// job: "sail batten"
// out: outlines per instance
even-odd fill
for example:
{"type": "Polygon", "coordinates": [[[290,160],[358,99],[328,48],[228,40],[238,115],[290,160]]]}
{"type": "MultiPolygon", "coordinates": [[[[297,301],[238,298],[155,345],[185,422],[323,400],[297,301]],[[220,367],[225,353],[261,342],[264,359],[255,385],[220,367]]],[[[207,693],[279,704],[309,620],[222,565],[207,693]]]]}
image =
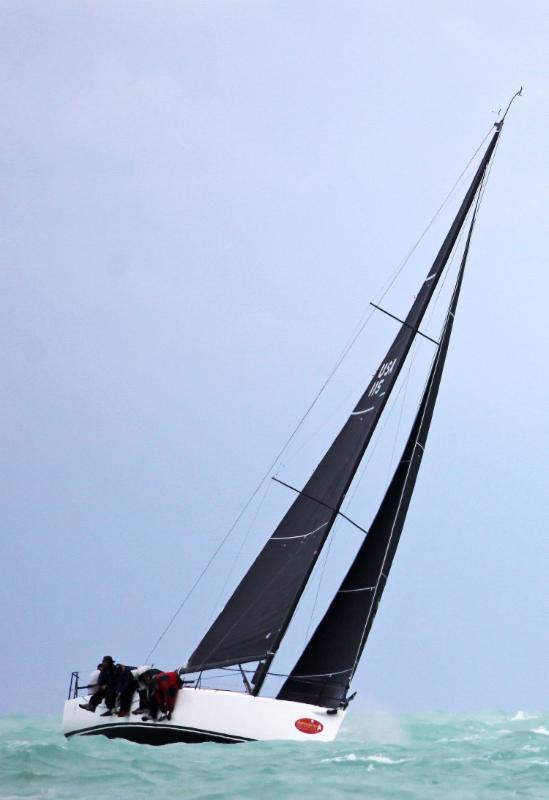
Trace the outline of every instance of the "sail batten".
{"type": "MultiPolygon", "coordinates": [[[[272,535],[190,658],[183,671],[189,672],[264,659],[268,666],[277,650],[324,544],[337,517],[347,492],[397,379],[428,306],[480,187],[499,135],[498,129],[491,141],[448,233],[416,296],[411,308],[388,351],[347,421],[272,535]]],[[[260,680],[255,687],[256,693],[261,687],[260,680]]]]}

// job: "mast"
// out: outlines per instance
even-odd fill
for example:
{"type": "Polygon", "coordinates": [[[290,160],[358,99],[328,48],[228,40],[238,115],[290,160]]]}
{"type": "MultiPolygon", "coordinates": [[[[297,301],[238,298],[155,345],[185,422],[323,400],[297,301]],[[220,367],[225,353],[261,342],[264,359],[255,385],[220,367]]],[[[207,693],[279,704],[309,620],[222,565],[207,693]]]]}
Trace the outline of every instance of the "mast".
{"type": "Polygon", "coordinates": [[[400,330],[347,421],[304,487],[238,586],[181,671],[192,672],[254,661],[262,662],[254,683],[254,694],[258,693],[329,533],[338,515],[343,501],[393,388],[430,301],[481,185],[500,133],[498,127],[488,146],[457,214],[400,330]]]}
{"type": "Polygon", "coordinates": [[[401,458],[368,533],[335,596],[298,661],[278,694],[278,699],[297,701],[334,708],[345,705],[347,692],[374,620],[402,532],[425,448],[444,367],[478,207],[478,199],[471,221],[458,275],[438,347],[415,420],[401,458]]]}

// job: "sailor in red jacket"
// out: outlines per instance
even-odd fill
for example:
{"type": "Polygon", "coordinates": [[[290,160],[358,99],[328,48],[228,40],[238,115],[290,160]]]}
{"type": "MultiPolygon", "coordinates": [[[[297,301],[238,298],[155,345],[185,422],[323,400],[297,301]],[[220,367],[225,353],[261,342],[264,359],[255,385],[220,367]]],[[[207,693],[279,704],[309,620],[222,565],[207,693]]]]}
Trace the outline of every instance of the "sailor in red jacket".
{"type": "Polygon", "coordinates": [[[183,683],[177,671],[170,672],[161,672],[150,679],[149,687],[149,715],[142,718],[145,720],[151,718],[156,720],[159,710],[163,715],[160,719],[171,719],[171,715],[174,709],[179,689],[182,687],[183,683]]]}

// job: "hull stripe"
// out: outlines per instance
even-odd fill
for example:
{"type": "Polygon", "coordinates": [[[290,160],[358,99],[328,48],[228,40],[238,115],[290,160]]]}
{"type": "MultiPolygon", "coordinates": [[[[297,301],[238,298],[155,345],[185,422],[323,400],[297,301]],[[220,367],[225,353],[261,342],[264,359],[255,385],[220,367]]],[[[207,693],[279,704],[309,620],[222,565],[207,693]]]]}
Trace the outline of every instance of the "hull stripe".
{"type": "Polygon", "coordinates": [[[105,735],[111,738],[126,738],[133,739],[138,737],[140,741],[152,744],[158,744],[160,739],[176,742],[194,741],[198,739],[221,742],[234,742],[255,741],[247,737],[235,736],[219,732],[168,724],[140,723],[134,723],[102,724],[71,731],[65,734],[66,738],[74,736],[105,735]]]}

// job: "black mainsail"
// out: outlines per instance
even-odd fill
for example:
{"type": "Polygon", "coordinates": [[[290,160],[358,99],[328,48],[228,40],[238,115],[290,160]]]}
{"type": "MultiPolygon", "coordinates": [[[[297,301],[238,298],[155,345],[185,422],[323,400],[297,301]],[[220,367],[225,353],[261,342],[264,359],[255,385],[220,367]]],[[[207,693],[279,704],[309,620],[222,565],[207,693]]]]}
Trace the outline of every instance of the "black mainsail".
{"type": "Polygon", "coordinates": [[[334,598],[298,661],[278,694],[278,699],[289,700],[336,708],[345,702],[350,683],[374,620],[401,535],[424,452],[447,353],[476,214],[476,208],[471,223],[456,283],[441,337],[416,417],[400,461],[366,537],[334,598]]]}
{"type": "Polygon", "coordinates": [[[255,682],[254,694],[259,691],[269,665],[283,637],[326,539],[338,515],[340,508],[402,367],[441,276],[484,178],[500,133],[499,127],[492,137],[453,223],[402,326],[351,415],[304,487],[228,601],[191,656],[182,672],[192,672],[257,661],[264,661],[263,667],[255,682]]]}

